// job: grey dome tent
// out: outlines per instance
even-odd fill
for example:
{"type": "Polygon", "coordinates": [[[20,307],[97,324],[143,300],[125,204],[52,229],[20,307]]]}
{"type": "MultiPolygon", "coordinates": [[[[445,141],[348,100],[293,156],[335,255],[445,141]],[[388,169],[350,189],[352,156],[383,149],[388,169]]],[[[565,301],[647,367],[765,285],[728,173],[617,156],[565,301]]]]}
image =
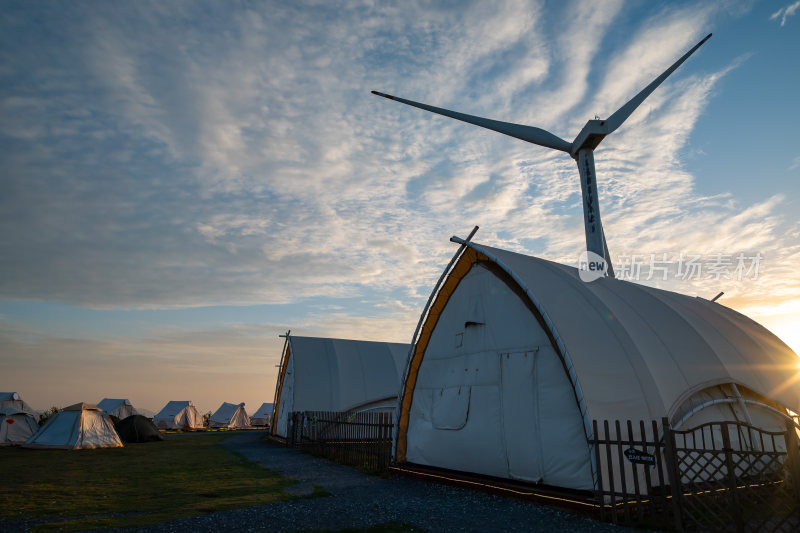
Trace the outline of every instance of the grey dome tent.
{"type": "Polygon", "coordinates": [[[138,443],[158,441],[164,440],[162,435],[153,423],[146,417],[138,414],[129,416],[115,424],[115,428],[123,443],[138,443]]]}
{"type": "Polygon", "coordinates": [[[36,418],[38,422],[39,415],[32,407],[25,402],[17,392],[0,392],[0,409],[7,408],[12,408],[22,412],[24,412],[36,418]]]}
{"type": "Polygon", "coordinates": [[[0,408],[0,445],[22,444],[32,436],[39,428],[35,417],[24,411],[13,407],[0,408]]]}
{"type": "Polygon", "coordinates": [[[26,441],[23,447],[37,448],[86,449],[113,447],[122,447],[123,445],[108,415],[94,405],[83,403],[79,403],[67,407],[53,415],[35,434],[26,441]]]}
{"type": "Polygon", "coordinates": [[[109,415],[113,416],[121,420],[133,415],[139,414],[128,399],[113,399],[105,398],[97,404],[97,407],[105,411],[109,415]]]}
{"type": "Polygon", "coordinates": [[[422,465],[576,489],[594,489],[594,467],[588,442],[594,420],[658,420],[667,416],[673,427],[689,429],[709,420],[734,420],[745,417],[763,429],[783,431],[793,412],[800,412],[800,386],[791,381],[797,368],[798,356],[772,333],[747,317],[721,304],[608,277],[585,283],[572,267],[454,238],[462,244],[423,312],[406,369],[400,398],[394,455],[397,465],[422,465]]]}

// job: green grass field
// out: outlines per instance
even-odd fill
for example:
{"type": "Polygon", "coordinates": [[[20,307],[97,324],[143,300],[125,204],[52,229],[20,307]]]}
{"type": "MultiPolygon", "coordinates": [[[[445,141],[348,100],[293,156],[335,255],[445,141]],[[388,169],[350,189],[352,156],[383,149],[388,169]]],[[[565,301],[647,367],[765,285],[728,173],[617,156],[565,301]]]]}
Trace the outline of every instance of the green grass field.
{"type": "Polygon", "coordinates": [[[0,516],[4,519],[53,519],[38,526],[37,530],[61,529],[66,530],[146,525],[201,513],[259,505],[292,498],[280,489],[294,482],[226,450],[220,442],[231,434],[214,433],[173,436],[162,442],[127,445],[123,448],[73,451],[65,450],[33,450],[14,447],[0,449],[0,516]],[[125,516],[101,516],[114,513],[125,516]]]}

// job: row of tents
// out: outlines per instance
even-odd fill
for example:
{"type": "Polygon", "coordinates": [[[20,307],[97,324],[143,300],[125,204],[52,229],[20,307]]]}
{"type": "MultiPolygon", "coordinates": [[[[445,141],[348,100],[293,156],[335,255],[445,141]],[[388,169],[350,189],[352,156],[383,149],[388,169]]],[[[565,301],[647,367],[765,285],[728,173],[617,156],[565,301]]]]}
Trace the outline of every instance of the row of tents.
{"type": "Polygon", "coordinates": [[[90,404],[80,403],[69,406],[55,413],[40,427],[36,421],[36,413],[20,398],[18,393],[0,393],[0,444],[19,444],[31,448],[86,449],[124,446],[122,442],[148,442],[162,439],[161,435],[149,419],[141,415],[131,414],[122,420],[114,421],[103,409],[90,404]]]}
{"type": "MultiPolygon", "coordinates": [[[[252,417],[248,416],[244,403],[237,404],[224,402],[210,417],[208,427],[217,428],[242,428],[250,426],[267,426],[272,412],[272,403],[264,403],[252,417]]],[[[199,429],[204,427],[204,421],[202,416],[191,401],[169,401],[153,418],[153,422],[159,429],[199,429]]],[[[96,405],[110,415],[123,419],[137,412],[128,399],[105,399],[96,405]]]]}
{"type": "MultiPolygon", "coordinates": [[[[203,419],[191,401],[170,402],[151,420],[139,414],[128,399],[104,399],[96,405],[80,403],[69,406],[55,413],[39,428],[38,415],[16,392],[0,393],[0,444],[23,444],[28,447],[82,449],[122,446],[122,442],[144,442],[161,439],[159,429],[198,429],[204,427],[203,419]]],[[[244,408],[244,403],[234,404],[224,402],[211,417],[208,427],[219,428],[239,428],[251,425],[268,425],[272,404],[264,404],[250,419],[244,408]]]]}
{"type": "MultiPolygon", "coordinates": [[[[421,466],[584,490],[594,489],[599,471],[592,454],[593,421],[634,420],[631,440],[640,441],[639,422],[667,418],[673,429],[691,429],[709,422],[742,422],[771,431],[785,431],[787,423],[799,427],[800,391],[798,356],[773,333],[744,315],[717,302],[606,277],[585,283],[576,268],[455,238],[462,245],[433,290],[409,345],[286,335],[275,390],[272,435],[288,438],[292,412],[381,410],[395,414],[393,457],[396,466],[421,466]]],[[[758,446],[745,431],[734,446],[758,446]]]]}
{"type": "MultiPolygon", "coordinates": [[[[227,428],[232,429],[253,426],[265,426],[269,425],[272,412],[272,403],[264,403],[250,418],[245,409],[245,403],[237,404],[225,402],[211,415],[208,424],[210,428],[227,428]]],[[[199,429],[204,427],[203,418],[191,401],[171,401],[160,411],[154,416],[153,421],[156,426],[161,429],[199,429]]]]}

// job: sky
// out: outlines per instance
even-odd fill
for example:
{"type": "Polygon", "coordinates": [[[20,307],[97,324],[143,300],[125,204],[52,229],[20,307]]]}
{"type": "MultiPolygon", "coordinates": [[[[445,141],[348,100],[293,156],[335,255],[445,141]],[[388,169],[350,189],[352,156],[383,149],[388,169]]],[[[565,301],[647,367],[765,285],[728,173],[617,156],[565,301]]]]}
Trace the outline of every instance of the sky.
{"type": "Polygon", "coordinates": [[[574,265],[585,246],[577,167],[568,155],[376,97],[371,89],[471,114],[543,128],[571,142],[588,119],[610,115],[709,32],[714,35],[595,151],[601,211],[613,264],[632,275],[638,259],[669,262],[670,275],[641,275],[637,282],[706,298],[725,292],[719,302],[758,320],[800,353],[800,153],[795,125],[800,114],[800,1],[653,2],[643,1],[374,2],[370,1],[310,2],[30,2],[3,0],[0,15],[0,390],[17,391],[37,409],[125,396],[140,408],[157,412],[168,400],[192,400],[203,413],[224,402],[246,402],[249,412],[272,400],[284,333],[408,343],[434,284],[457,247],[448,240],[480,226],[474,241],[574,265]],[[678,258],[695,256],[707,268],[698,279],[678,276],[678,258]],[[738,257],[749,260],[746,276],[734,275],[738,257]]]}

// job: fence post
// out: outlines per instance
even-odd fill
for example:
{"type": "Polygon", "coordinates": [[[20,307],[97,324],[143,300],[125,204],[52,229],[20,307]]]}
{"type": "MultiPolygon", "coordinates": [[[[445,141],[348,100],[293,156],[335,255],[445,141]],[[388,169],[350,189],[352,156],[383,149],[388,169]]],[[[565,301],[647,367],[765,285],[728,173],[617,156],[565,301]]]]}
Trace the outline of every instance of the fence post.
{"type": "Polygon", "coordinates": [[[596,470],[595,496],[600,510],[600,520],[605,520],[605,497],[603,487],[602,468],[600,452],[600,436],[599,436],[597,420],[593,420],[592,424],[593,432],[593,441],[590,443],[593,445],[596,470]]]}
{"type": "Polygon", "coordinates": [[[796,501],[800,502],[800,453],[797,433],[795,427],[793,420],[786,420],[787,431],[785,435],[785,439],[787,454],[787,468],[789,476],[792,478],[792,486],[795,492],[794,496],[796,501]]]}
{"type": "Polygon", "coordinates": [[[604,439],[606,442],[606,453],[607,469],[609,476],[609,485],[612,523],[616,524],[618,523],[618,519],[614,473],[611,449],[612,448],[608,420],[603,420],[604,435],[604,439]]]}
{"type": "Polygon", "coordinates": [[[729,429],[729,425],[722,422],[721,426],[723,442],[723,449],[725,456],[725,460],[727,472],[727,479],[729,487],[729,500],[731,511],[736,523],[736,529],[738,533],[744,533],[744,523],[741,514],[741,509],[737,492],[737,479],[732,455],[733,451],[730,440],[729,429]]]}
{"type": "Polygon", "coordinates": [[[662,417],[662,427],[664,443],[664,457],[666,465],[671,494],[674,523],[675,530],[679,532],[683,531],[681,511],[681,482],[679,473],[678,464],[674,434],[667,417],[662,417]]]}
{"type": "Polygon", "coordinates": [[[626,466],[623,451],[623,442],[620,421],[616,419],[615,423],[617,455],[620,478],[620,486],[623,508],[623,513],[624,521],[629,524],[631,521],[630,511],[628,499],[626,476],[626,466]]]}

